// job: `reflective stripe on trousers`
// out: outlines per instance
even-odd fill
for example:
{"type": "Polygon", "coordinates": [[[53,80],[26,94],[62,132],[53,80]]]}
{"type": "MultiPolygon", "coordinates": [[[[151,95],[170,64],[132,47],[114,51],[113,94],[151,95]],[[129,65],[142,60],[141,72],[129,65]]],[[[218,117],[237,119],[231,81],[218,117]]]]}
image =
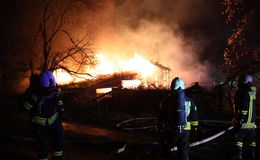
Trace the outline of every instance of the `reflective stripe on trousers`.
{"type": "Polygon", "coordinates": [[[63,151],[53,151],[53,156],[58,157],[64,156],[63,155],[63,151]]]}
{"type": "Polygon", "coordinates": [[[58,115],[57,111],[54,115],[49,118],[45,118],[37,116],[34,117],[32,121],[37,124],[44,125],[49,124],[50,125],[57,119],[58,115]]]}

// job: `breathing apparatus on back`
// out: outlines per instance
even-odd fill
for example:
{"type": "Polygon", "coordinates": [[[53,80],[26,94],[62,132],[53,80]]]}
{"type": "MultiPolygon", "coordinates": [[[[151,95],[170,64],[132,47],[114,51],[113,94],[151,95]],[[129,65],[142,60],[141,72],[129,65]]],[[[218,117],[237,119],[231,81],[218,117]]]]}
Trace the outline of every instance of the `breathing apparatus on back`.
{"type": "Polygon", "coordinates": [[[181,133],[182,132],[187,121],[186,113],[185,108],[185,95],[184,88],[185,90],[185,85],[183,80],[177,77],[173,79],[171,83],[171,91],[175,94],[177,95],[176,102],[177,100],[176,119],[176,123],[179,128],[179,132],[181,133]]]}

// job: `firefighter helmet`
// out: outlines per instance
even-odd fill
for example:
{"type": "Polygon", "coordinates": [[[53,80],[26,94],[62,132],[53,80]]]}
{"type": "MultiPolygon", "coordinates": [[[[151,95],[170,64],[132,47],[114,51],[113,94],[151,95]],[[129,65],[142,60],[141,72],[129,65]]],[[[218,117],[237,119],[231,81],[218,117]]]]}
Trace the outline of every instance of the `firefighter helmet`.
{"type": "Polygon", "coordinates": [[[177,77],[173,79],[171,83],[171,89],[172,91],[180,89],[185,89],[185,85],[183,80],[177,77]]]}
{"type": "Polygon", "coordinates": [[[244,84],[251,83],[253,82],[253,77],[250,75],[247,74],[240,76],[238,80],[239,85],[240,84],[244,84]]]}
{"type": "Polygon", "coordinates": [[[40,83],[42,87],[47,88],[51,88],[56,86],[56,83],[54,75],[53,76],[52,72],[48,71],[43,71],[40,75],[40,83]]]}

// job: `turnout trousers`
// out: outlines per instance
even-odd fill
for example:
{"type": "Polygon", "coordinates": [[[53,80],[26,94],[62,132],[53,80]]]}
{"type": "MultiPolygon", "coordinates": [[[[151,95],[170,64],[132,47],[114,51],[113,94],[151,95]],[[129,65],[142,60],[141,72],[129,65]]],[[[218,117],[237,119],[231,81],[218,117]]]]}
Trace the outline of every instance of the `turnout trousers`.
{"type": "Polygon", "coordinates": [[[255,159],[256,153],[255,154],[256,144],[256,129],[255,128],[251,128],[247,129],[237,129],[237,131],[235,133],[234,137],[235,153],[235,157],[240,157],[235,159],[242,159],[243,155],[242,153],[244,146],[245,148],[246,144],[249,150],[249,155],[250,159],[255,159]]]}
{"type": "Polygon", "coordinates": [[[38,156],[39,160],[48,160],[48,156],[50,151],[50,142],[53,142],[51,146],[52,146],[52,159],[55,160],[61,160],[63,159],[64,141],[64,132],[62,124],[60,119],[58,117],[51,125],[45,124],[47,125],[34,124],[34,129],[36,138],[39,145],[38,152],[38,156]]]}
{"type": "Polygon", "coordinates": [[[160,157],[161,159],[170,160],[188,160],[189,156],[190,132],[189,130],[185,130],[181,133],[177,133],[179,132],[172,130],[174,131],[167,131],[163,133],[162,134],[160,138],[160,157]],[[171,149],[171,148],[175,146],[177,146],[178,151],[177,152],[177,157],[172,154],[171,149]]]}

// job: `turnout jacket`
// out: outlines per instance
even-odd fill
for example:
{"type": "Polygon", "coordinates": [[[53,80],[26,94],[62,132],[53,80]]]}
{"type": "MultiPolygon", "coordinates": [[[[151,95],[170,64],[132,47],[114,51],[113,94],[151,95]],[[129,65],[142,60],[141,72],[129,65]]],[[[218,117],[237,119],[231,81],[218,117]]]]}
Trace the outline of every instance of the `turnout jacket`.
{"type": "Polygon", "coordinates": [[[256,87],[251,84],[252,83],[249,83],[239,86],[239,88],[235,96],[235,103],[236,115],[236,119],[239,124],[237,125],[243,129],[256,128],[256,123],[255,125],[256,117],[256,87]]]}
{"type": "MultiPolygon", "coordinates": [[[[178,126],[178,118],[176,118],[176,112],[178,112],[178,108],[176,105],[176,99],[174,93],[170,93],[161,103],[160,105],[158,119],[158,127],[161,128],[176,127],[177,124],[178,126]]],[[[198,125],[198,117],[197,108],[193,100],[189,97],[185,95],[185,117],[186,121],[184,125],[184,130],[191,130],[191,127],[197,127],[198,125]]]]}
{"type": "Polygon", "coordinates": [[[50,125],[62,114],[63,110],[62,106],[63,104],[60,93],[59,89],[56,88],[46,94],[42,94],[30,88],[25,92],[25,93],[22,98],[21,103],[21,107],[26,110],[30,111],[30,117],[33,123],[39,124],[42,125],[50,125]]]}

